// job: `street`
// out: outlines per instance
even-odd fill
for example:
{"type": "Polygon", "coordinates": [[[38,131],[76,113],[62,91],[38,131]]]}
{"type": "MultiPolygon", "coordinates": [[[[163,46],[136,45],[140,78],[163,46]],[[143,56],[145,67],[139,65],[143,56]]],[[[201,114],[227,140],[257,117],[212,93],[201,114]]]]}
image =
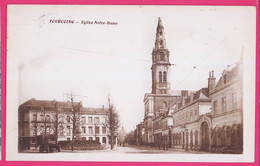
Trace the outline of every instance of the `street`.
{"type": "MultiPolygon", "coordinates": [[[[146,146],[117,146],[112,150],[109,149],[111,148],[108,148],[104,150],[76,150],[72,152],[71,150],[61,150],[61,152],[57,152],[55,151],[54,153],[122,153],[133,154],[137,153],[156,154],[167,153],[172,154],[181,154],[185,153],[196,154],[206,154],[209,152],[197,151],[186,151],[182,149],[173,149],[171,148],[167,150],[163,150],[161,147],[161,149],[148,147],[146,146]]],[[[23,151],[23,153],[39,153],[39,151],[37,150],[25,150],[27,151],[23,151]]],[[[52,153],[48,153],[51,154],[53,154],[52,153]]]]}

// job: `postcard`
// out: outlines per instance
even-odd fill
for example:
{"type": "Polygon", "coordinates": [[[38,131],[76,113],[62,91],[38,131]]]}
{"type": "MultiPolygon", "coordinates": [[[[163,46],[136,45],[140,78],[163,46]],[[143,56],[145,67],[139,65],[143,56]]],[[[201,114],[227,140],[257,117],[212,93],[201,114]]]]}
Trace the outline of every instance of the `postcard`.
{"type": "Polygon", "coordinates": [[[256,29],[256,8],[251,6],[182,6],[166,5],[162,6],[144,5],[32,5],[7,5],[7,13],[6,120],[6,161],[124,161],[159,162],[254,162],[255,122],[256,29]]]}

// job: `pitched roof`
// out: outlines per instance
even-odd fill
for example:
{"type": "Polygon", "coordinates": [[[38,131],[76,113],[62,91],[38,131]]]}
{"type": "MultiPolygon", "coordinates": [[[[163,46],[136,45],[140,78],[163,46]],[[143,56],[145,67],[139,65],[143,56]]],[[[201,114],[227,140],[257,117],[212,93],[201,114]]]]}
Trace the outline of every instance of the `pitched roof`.
{"type": "Polygon", "coordinates": [[[239,71],[240,65],[239,61],[237,64],[230,66],[223,71],[222,75],[218,81],[215,88],[219,87],[233,80],[238,80],[239,78],[240,73],[239,71]]]}
{"type": "Polygon", "coordinates": [[[101,115],[105,115],[107,110],[108,109],[100,108],[96,108],[82,107],[81,111],[83,111],[81,112],[89,115],[97,115],[97,114],[101,115]]]}
{"type": "MultiPolygon", "coordinates": [[[[46,107],[54,107],[56,103],[56,107],[59,108],[70,108],[72,107],[72,103],[70,102],[64,102],[52,100],[37,100],[33,98],[29,100],[19,106],[20,107],[27,106],[31,106],[46,107]]],[[[76,104],[80,105],[82,103],[78,102],[74,102],[74,105],[78,105],[76,104]]]]}

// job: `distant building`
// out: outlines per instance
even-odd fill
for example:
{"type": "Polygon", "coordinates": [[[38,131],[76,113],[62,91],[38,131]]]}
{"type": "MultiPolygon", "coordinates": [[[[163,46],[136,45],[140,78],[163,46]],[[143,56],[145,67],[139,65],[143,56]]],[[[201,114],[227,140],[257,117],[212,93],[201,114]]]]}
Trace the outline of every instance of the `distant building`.
{"type": "Polygon", "coordinates": [[[123,125],[121,129],[118,133],[118,144],[121,146],[125,144],[126,138],[127,133],[126,132],[124,129],[123,125]]]}
{"type": "Polygon", "coordinates": [[[82,104],[80,102],[75,102],[73,103],[73,109],[72,109],[72,103],[71,102],[49,101],[48,100],[36,100],[36,99],[31,99],[19,106],[18,114],[19,114],[18,119],[19,126],[18,126],[18,136],[19,136],[19,140],[30,142],[34,142],[36,138],[35,138],[37,135],[51,135],[58,138],[57,139],[58,141],[72,140],[72,135],[73,135],[73,119],[75,119],[76,129],[74,135],[77,140],[98,140],[101,144],[108,144],[109,143],[109,131],[108,128],[104,125],[106,123],[106,111],[103,106],[103,108],[86,108],[86,107],[82,107],[82,104]],[[75,114],[75,118],[72,117],[74,116],[73,111],[74,110],[77,113],[75,114]]]}

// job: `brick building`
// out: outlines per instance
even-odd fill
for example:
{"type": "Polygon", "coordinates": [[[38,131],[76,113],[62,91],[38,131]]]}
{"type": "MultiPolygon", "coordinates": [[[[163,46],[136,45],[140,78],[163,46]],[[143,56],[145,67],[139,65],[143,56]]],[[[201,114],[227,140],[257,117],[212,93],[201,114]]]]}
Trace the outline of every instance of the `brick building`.
{"type": "Polygon", "coordinates": [[[75,139],[80,140],[98,140],[102,144],[109,144],[109,133],[108,129],[105,125],[106,121],[106,109],[102,108],[90,108],[82,107],[81,102],[74,102],[72,107],[72,102],[65,102],[55,101],[41,100],[31,99],[19,106],[18,115],[19,113],[18,120],[19,125],[18,128],[19,143],[22,139],[23,140],[34,142],[37,135],[48,135],[56,137],[58,141],[72,140],[73,132],[73,119],[75,119],[75,126],[74,135],[75,139]]]}

